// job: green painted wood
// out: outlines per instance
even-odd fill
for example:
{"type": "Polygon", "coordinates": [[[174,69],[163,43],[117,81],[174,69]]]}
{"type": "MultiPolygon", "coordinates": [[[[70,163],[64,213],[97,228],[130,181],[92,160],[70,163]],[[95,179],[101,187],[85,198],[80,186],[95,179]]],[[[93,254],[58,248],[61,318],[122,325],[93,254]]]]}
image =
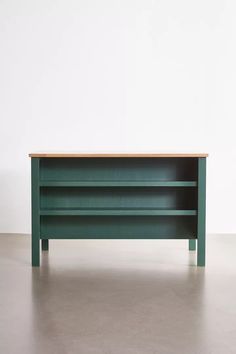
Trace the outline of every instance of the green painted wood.
{"type": "Polygon", "coordinates": [[[48,251],[49,249],[49,240],[47,239],[42,239],[42,250],[44,251],[48,251]]]}
{"type": "Polygon", "coordinates": [[[151,181],[153,180],[147,181],[141,181],[143,180],[137,181],[94,181],[60,181],[54,180],[56,181],[51,181],[43,180],[45,181],[40,181],[40,186],[45,187],[101,187],[120,187],[124,186],[131,187],[154,187],[152,186],[159,187],[196,187],[198,182],[194,181],[151,181]]]}
{"type": "Polygon", "coordinates": [[[41,210],[47,209],[86,209],[130,209],[144,209],[173,210],[197,210],[197,188],[170,187],[160,188],[152,187],[148,188],[142,187],[134,187],[130,188],[124,187],[115,188],[111,187],[92,187],[83,188],[79,187],[70,188],[66,187],[41,187],[41,201],[40,206],[41,210]]]}
{"type": "Polygon", "coordinates": [[[206,158],[199,158],[198,163],[198,207],[197,228],[197,265],[200,266],[205,266],[205,242],[206,244],[205,237],[205,224],[206,202],[206,158]]]}
{"type": "Polygon", "coordinates": [[[146,209],[124,209],[126,208],[120,209],[104,209],[100,208],[100,209],[95,208],[85,209],[61,209],[57,208],[59,209],[45,209],[40,211],[40,215],[62,215],[60,216],[67,215],[115,215],[137,215],[141,216],[145,215],[160,215],[165,216],[165,215],[169,216],[173,215],[180,216],[186,215],[187,216],[192,216],[197,214],[196,210],[168,210],[146,209]]]}
{"type": "Polygon", "coordinates": [[[39,242],[42,238],[42,250],[48,250],[48,239],[189,239],[189,249],[196,249],[196,237],[198,241],[198,265],[205,265],[205,200],[206,158],[197,158],[118,158],[32,158],[32,265],[38,266],[40,262],[39,242]]]}
{"type": "Polygon", "coordinates": [[[32,235],[31,239],[32,257],[32,266],[39,266],[40,264],[40,196],[39,192],[40,188],[39,186],[40,172],[40,159],[38,158],[32,158],[31,161],[31,192],[32,214],[32,235]]]}
{"type": "Polygon", "coordinates": [[[62,239],[66,238],[79,239],[164,239],[184,239],[195,238],[196,232],[196,216],[41,216],[41,239],[62,239]]]}
{"type": "Polygon", "coordinates": [[[191,251],[195,251],[196,249],[196,240],[194,239],[190,239],[189,242],[189,250],[191,251]]]}

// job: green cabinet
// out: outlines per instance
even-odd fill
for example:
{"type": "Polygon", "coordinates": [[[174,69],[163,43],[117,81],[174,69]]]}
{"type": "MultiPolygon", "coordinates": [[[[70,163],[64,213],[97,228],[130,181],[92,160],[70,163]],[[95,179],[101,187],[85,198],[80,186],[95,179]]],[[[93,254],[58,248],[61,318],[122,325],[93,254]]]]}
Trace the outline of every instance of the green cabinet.
{"type": "Polygon", "coordinates": [[[205,265],[205,206],[206,184],[206,154],[41,154],[30,154],[32,170],[32,266],[40,266],[40,238],[42,242],[42,250],[48,250],[48,239],[189,239],[189,250],[195,250],[197,241],[197,263],[200,267],[205,265]]]}

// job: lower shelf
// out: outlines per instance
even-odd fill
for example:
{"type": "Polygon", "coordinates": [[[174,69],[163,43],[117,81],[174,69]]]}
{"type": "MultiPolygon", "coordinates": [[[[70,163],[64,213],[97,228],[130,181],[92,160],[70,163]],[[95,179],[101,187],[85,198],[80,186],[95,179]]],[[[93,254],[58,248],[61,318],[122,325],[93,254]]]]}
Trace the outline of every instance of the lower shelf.
{"type": "Polygon", "coordinates": [[[127,215],[131,215],[146,216],[150,215],[163,216],[193,216],[197,215],[197,210],[178,210],[174,209],[174,210],[161,209],[145,208],[146,209],[138,208],[132,208],[134,209],[126,208],[112,208],[107,209],[101,208],[91,208],[83,209],[85,208],[77,209],[69,208],[65,209],[58,208],[54,209],[44,209],[40,211],[40,215],[59,215],[63,216],[88,215],[127,215]]]}
{"type": "Polygon", "coordinates": [[[114,216],[110,215],[106,216],[85,216],[78,215],[72,216],[62,216],[58,215],[50,216],[42,215],[40,218],[40,238],[43,239],[192,239],[196,238],[197,232],[197,220],[196,216],[176,216],[171,215],[167,216],[144,216],[140,217],[127,215],[118,215],[114,216]]]}

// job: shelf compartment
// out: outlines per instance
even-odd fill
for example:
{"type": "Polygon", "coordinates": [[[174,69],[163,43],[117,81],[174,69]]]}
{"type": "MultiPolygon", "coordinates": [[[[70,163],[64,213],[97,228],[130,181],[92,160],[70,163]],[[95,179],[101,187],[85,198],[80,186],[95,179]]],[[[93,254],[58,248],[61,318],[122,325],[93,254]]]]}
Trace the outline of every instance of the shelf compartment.
{"type": "Polygon", "coordinates": [[[86,181],[68,181],[48,180],[40,180],[40,187],[125,187],[123,186],[132,187],[197,187],[197,181],[156,181],[152,180],[148,181],[141,180],[129,181],[108,181],[102,180],[98,181],[94,180],[86,181]]]}
{"type": "Polygon", "coordinates": [[[141,216],[147,216],[151,215],[155,216],[193,216],[197,215],[197,210],[166,210],[135,208],[137,209],[114,209],[108,208],[110,209],[104,209],[100,208],[100,209],[95,208],[83,209],[63,209],[57,208],[59,209],[45,209],[40,211],[40,215],[59,215],[63,216],[86,215],[106,215],[110,216],[121,215],[136,216],[134,215],[141,216]]]}
{"type": "Polygon", "coordinates": [[[134,187],[130,188],[122,187],[117,188],[109,187],[100,188],[90,187],[85,188],[81,187],[70,188],[68,187],[41,187],[40,194],[40,210],[57,209],[109,209],[135,209],[174,210],[197,210],[197,188],[192,188],[170,187],[160,188],[152,187],[148,188],[144,187],[134,187]]]}
{"type": "Polygon", "coordinates": [[[171,181],[197,181],[197,158],[159,158],[161,159],[153,158],[84,158],[80,159],[72,158],[44,158],[40,160],[40,181],[92,181],[98,181],[139,181],[147,182],[154,181],[162,181],[166,182],[171,181]]]}
{"type": "Polygon", "coordinates": [[[41,216],[41,239],[185,239],[196,238],[197,229],[195,216],[144,216],[140,217],[132,216],[52,216],[41,216]]]}

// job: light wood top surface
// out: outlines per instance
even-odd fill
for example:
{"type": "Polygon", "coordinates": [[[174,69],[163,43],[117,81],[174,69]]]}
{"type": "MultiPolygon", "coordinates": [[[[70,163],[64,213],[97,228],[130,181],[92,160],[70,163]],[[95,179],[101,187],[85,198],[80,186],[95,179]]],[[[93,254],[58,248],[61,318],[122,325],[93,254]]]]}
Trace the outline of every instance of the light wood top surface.
{"type": "Polygon", "coordinates": [[[72,153],[68,152],[62,153],[51,153],[47,152],[45,153],[31,153],[30,152],[29,157],[35,158],[33,157],[50,158],[131,158],[142,158],[140,157],[149,158],[191,158],[208,157],[208,154],[204,153],[72,153]]]}

